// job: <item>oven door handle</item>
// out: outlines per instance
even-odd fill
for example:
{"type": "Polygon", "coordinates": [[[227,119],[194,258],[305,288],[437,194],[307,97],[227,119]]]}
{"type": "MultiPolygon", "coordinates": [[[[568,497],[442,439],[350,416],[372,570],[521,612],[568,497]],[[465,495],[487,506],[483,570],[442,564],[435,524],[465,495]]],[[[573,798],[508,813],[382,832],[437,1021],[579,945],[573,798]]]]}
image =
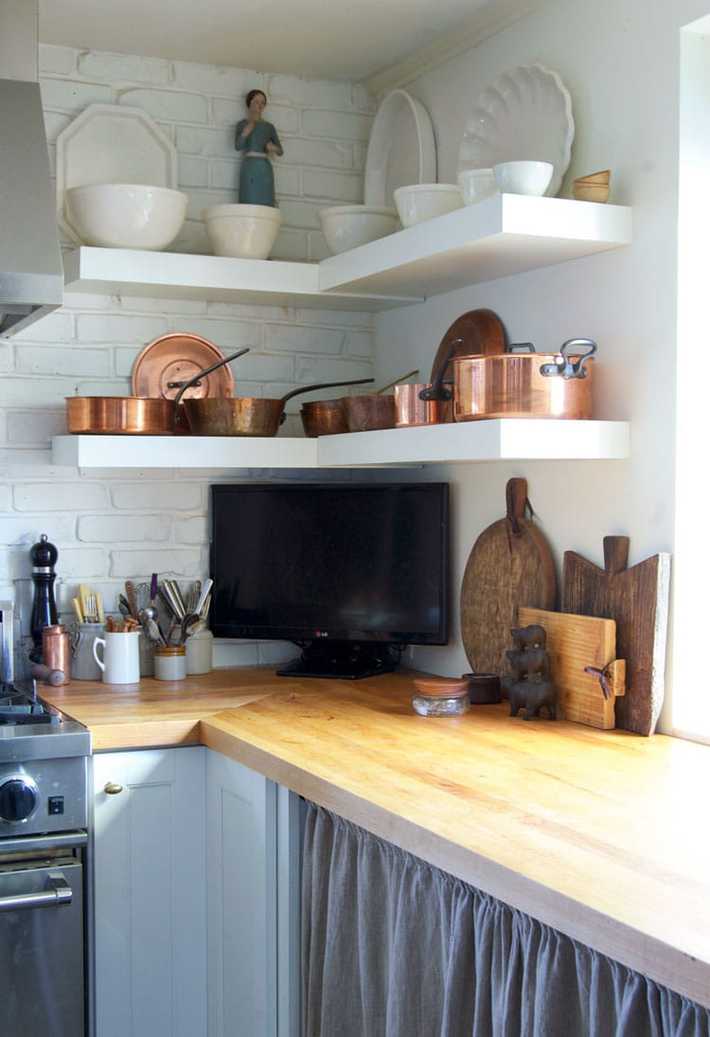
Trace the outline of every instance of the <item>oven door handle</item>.
{"type": "Polygon", "coordinates": [[[47,882],[49,888],[43,891],[14,894],[0,897],[0,912],[16,910],[67,905],[72,902],[73,892],[62,871],[50,872],[47,882]]]}

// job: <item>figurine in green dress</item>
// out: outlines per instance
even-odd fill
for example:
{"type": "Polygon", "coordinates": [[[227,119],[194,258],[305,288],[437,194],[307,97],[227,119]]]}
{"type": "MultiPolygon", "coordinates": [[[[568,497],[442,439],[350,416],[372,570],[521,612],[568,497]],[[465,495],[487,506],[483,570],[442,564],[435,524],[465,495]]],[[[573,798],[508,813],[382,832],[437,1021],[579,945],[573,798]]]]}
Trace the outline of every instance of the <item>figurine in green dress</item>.
{"type": "Polygon", "coordinates": [[[261,118],[267,103],[266,95],[262,91],[255,89],[247,93],[246,102],[249,117],[241,120],[237,125],[235,146],[237,150],[245,153],[242,161],[239,182],[239,203],[261,205],[276,207],[274,188],[274,179],[270,156],[283,154],[283,150],[274,126],[261,118]]]}

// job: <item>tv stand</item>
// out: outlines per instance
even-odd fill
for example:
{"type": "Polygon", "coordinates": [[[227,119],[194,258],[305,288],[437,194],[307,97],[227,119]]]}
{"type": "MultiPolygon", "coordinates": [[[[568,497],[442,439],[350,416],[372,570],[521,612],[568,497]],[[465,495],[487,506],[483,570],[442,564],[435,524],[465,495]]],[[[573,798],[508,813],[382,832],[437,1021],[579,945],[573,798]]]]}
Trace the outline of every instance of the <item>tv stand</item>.
{"type": "Polygon", "coordinates": [[[324,639],[312,642],[303,647],[301,657],[276,671],[278,676],[289,676],[348,679],[354,680],[377,675],[395,670],[399,664],[401,652],[389,645],[382,643],[365,643],[336,641],[330,642],[324,639]]]}

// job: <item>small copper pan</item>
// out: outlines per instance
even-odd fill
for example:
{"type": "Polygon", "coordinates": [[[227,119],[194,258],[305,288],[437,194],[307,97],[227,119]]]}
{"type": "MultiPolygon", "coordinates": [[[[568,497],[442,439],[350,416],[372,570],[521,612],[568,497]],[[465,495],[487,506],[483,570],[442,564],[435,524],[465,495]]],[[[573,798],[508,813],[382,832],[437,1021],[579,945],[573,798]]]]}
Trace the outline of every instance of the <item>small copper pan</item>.
{"type": "Polygon", "coordinates": [[[420,370],[416,369],[400,376],[374,393],[343,397],[348,432],[370,431],[391,428],[395,427],[396,421],[395,398],[393,393],[387,393],[386,390],[390,389],[409,378],[419,374],[420,370]]]}
{"type": "Polygon", "coordinates": [[[431,389],[431,384],[422,383],[395,385],[394,393],[395,397],[396,427],[413,427],[452,422],[453,418],[453,405],[451,400],[430,399],[422,394],[431,389]]]}
{"type": "MultiPolygon", "coordinates": [[[[306,436],[313,438],[323,435],[329,435],[347,433],[348,429],[344,403],[344,398],[310,401],[301,406],[301,418],[306,436]]],[[[374,383],[373,377],[349,382],[349,386],[374,383]]]]}

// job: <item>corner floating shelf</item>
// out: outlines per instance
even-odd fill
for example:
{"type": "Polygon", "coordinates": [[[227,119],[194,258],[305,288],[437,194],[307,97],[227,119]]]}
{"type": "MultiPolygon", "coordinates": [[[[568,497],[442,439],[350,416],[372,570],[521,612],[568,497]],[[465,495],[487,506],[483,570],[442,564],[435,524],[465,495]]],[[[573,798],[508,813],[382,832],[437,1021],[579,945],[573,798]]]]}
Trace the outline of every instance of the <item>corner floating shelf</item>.
{"type": "Polygon", "coordinates": [[[630,244],[632,239],[632,212],[630,208],[563,199],[497,194],[479,203],[419,224],[347,252],[320,262],[320,288],[325,291],[356,292],[417,297],[431,296],[466,286],[561,263],[630,244]]]}
{"type": "Polygon", "coordinates": [[[423,300],[412,296],[394,298],[335,292],[325,294],[319,290],[319,267],[316,263],[234,259],[204,255],[103,248],[83,246],[64,255],[65,291],[75,293],[118,294],[131,297],[175,298],[262,305],[373,312],[414,304],[423,300]]]}
{"type": "Polygon", "coordinates": [[[191,468],[214,469],[259,468],[364,468],[372,466],[401,466],[454,462],[479,462],[507,460],[618,460],[628,458],[630,438],[629,423],[614,421],[561,421],[550,419],[507,419],[366,432],[309,439],[294,437],[255,438],[233,437],[107,436],[60,436],[53,439],[52,464],[84,468],[191,468]]]}

